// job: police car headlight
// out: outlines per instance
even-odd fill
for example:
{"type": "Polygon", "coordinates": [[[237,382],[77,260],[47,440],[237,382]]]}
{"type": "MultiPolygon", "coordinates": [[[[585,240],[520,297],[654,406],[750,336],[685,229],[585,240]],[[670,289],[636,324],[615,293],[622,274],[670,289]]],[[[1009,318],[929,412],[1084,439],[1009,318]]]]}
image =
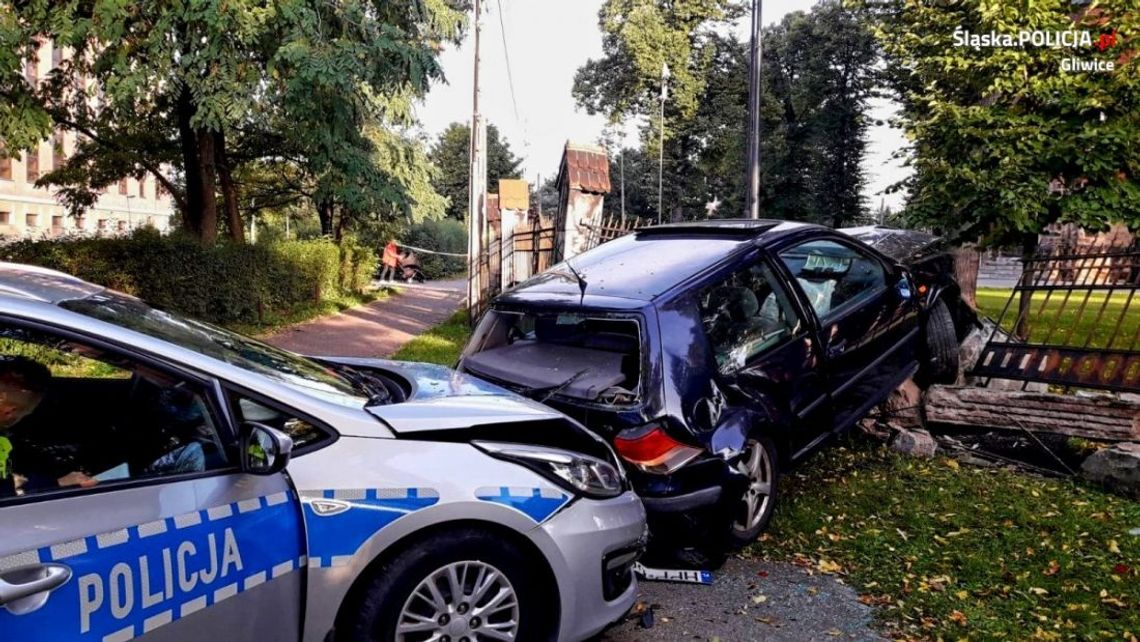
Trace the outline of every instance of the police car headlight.
{"type": "Polygon", "coordinates": [[[472,445],[494,457],[522,465],[531,469],[570,491],[591,497],[600,498],[616,497],[622,493],[624,485],[622,476],[613,464],[590,456],[565,450],[518,444],[477,441],[472,445]]]}

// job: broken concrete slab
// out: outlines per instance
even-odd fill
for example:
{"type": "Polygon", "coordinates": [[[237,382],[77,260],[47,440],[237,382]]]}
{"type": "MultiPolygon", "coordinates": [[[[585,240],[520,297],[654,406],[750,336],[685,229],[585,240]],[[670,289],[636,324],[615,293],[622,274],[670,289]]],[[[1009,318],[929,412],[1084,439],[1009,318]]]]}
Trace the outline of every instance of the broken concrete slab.
{"type": "Polygon", "coordinates": [[[938,447],[937,443],[927,430],[917,430],[899,429],[890,442],[890,448],[901,453],[917,457],[928,458],[932,457],[937,453],[938,447]]]}
{"type": "Polygon", "coordinates": [[[1120,494],[1140,499],[1140,443],[1129,442],[1117,444],[1112,447],[1100,450],[1086,458],[1081,467],[1080,473],[1083,478],[1104,486],[1120,494]]]}

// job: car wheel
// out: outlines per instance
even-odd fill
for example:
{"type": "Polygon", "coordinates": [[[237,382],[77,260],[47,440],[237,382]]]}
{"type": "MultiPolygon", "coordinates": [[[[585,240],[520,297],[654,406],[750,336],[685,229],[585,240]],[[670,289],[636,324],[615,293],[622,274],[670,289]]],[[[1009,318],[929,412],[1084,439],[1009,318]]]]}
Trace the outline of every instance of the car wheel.
{"type": "Polygon", "coordinates": [[[959,366],[959,348],[954,320],[948,307],[944,300],[939,299],[930,310],[925,329],[925,361],[923,365],[924,377],[928,382],[948,384],[953,383],[957,380],[959,366]]]}
{"type": "Polygon", "coordinates": [[[771,519],[776,504],[778,471],[776,448],[772,440],[763,437],[749,439],[735,468],[747,478],[747,485],[733,510],[729,534],[732,542],[739,546],[748,544],[755,540],[766,527],[771,519]]]}
{"type": "Polygon", "coordinates": [[[365,589],[359,608],[341,639],[364,642],[478,641],[507,639],[528,640],[553,639],[554,619],[548,593],[533,561],[503,538],[481,530],[463,529],[432,536],[422,540],[381,567],[365,589]]]}

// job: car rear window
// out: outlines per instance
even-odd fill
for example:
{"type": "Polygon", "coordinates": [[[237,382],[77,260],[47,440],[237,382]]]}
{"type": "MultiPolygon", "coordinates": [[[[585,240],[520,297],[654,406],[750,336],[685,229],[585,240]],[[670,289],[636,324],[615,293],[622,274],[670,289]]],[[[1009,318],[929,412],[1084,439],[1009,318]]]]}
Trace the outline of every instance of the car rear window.
{"type": "Polygon", "coordinates": [[[538,313],[491,310],[481,320],[462,359],[462,367],[472,374],[534,393],[548,394],[611,405],[631,404],[636,401],[641,375],[641,325],[634,317],[610,318],[564,312],[538,313]]]}

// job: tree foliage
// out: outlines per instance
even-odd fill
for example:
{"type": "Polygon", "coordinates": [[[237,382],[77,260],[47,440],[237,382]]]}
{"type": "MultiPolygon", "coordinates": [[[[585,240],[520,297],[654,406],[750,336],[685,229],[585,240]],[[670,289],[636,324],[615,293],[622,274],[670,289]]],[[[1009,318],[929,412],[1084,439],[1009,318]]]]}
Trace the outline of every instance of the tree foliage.
{"type": "MultiPolygon", "coordinates": [[[[460,220],[466,220],[469,204],[469,182],[470,128],[468,124],[455,122],[449,125],[439,136],[430,152],[429,158],[437,170],[437,175],[433,183],[437,192],[447,200],[446,213],[448,217],[460,220]]],[[[509,144],[493,124],[487,124],[487,163],[488,189],[493,192],[497,189],[497,180],[503,178],[518,178],[522,162],[511,150],[509,144]]]]}
{"type": "Polygon", "coordinates": [[[384,211],[411,211],[422,188],[422,172],[396,176],[384,158],[423,161],[412,140],[401,135],[385,137],[380,148],[366,126],[398,132],[411,121],[410,103],[442,74],[436,59],[440,40],[458,37],[463,15],[447,0],[304,0],[161,3],[50,2],[37,0],[7,5],[0,10],[0,134],[9,153],[32,148],[59,127],[80,134],[79,150],[63,167],[42,177],[41,183],[60,186],[62,198],[74,213],[92,205],[100,189],[124,176],[151,174],[172,194],[182,216],[183,227],[210,244],[218,231],[218,195],[231,234],[240,235],[238,175],[247,163],[281,169],[297,192],[317,205],[326,232],[339,231],[353,216],[384,211]],[[33,84],[21,73],[25,63],[47,39],[68,53],[45,80],[33,84]]]}
{"type": "Polygon", "coordinates": [[[1140,13],[1125,3],[1095,2],[1082,6],[1063,0],[1023,3],[965,0],[951,3],[883,2],[871,4],[880,17],[879,37],[886,51],[891,85],[903,105],[901,123],[913,145],[910,162],[914,175],[898,187],[910,190],[906,213],[912,221],[974,239],[980,235],[998,243],[1035,233],[1057,220],[1096,229],[1118,220],[1140,227],[1140,191],[1135,180],[1140,168],[1140,83],[1131,36],[1140,31],[1140,13]],[[1089,32],[1091,45],[1051,47],[1027,44],[1007,47],[955,46],[955,30],[961,35],[998,33],[1016,36],[1023,30],[1089,32]],[[1064,60],[1074,58],[1114,63],[1115,71],[1064,71],[1064,60]],[[1101,51],[1100,34],[1119,36],[1101,51]]]}
{"type": "MultiPolygon", "coordinates": [[[[761,154],[761,211],[765,217],[815,221],[838,226],[866,217],[862,163],[865,154],[868,102],[877,89],[877,46],[863,14],[825,0],[808,13],[794,12],[763,32],[761,154]]],[[[741,216],[744,206],[748,71],[748,46],[724,34],[724,20],[739,13],[739,7],[724,5],[723,11],[706,11],[704,27],[683,26],[691,32],[688,69],[699,69],[699,90],[692,105],[687,97],[693,87],[682,82],[666,103],[663,191],[667,219],[741,216]]],[[[658,156],[657,106],[660,67],[623,60],[637,53],[631,46],[606,48],[606,58],[588,63],[579,72],[574,92],[588,110],[604,110],[615,122],[644,117],[640,150],[626,150],[627,213],[656,219],[658,156]],[[644,76],[635,82],[601,71],[618,69],[644,76]]],[[[643,32],[632,19],[619,30],[624,42],[645,42],[657,32],[643,32]]],[[[600,19],[605,22],[620,2],[612,0],[603,7],[600,19]]],[[[620,212],[620,203],[612,198],[607,201],[610,212],[620,212]]],[[[611,178],[618,178],[616,160],[611,158],[611,178]]],[[[668,13],[674,5],[662,3],[657,11],[668,13]]]]}

